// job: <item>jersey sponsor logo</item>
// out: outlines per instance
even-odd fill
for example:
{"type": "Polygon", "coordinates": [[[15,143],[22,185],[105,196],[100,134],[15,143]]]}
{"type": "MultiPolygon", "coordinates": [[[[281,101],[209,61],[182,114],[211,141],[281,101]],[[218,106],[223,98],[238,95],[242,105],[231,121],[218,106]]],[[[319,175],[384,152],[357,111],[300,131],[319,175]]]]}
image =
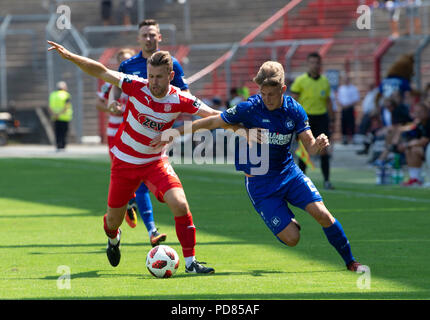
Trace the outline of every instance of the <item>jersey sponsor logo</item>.
{"type": "Polygon", "coordinates": [[[265,123],[269,123],[272,122],[268,119],[262,119],[262,122],[265,123]]]}
{"type": "Polygon", "coordinates": [[[321,92],[320,93],[322,97],[325,97],[326,95],[326,91],[325,90],[321,90],[321,92]]]}
{"type": "Polygon", "coordinates": [[[152,130],[158,131],[162,131],[166,124],[167,123],[158,122],[150,118],[148,115],[142,113],[138,115],[138,122],[145,127],[146,127],[152,130]]]}
{"type": "Polygon", "coordinates": [[[267,140],[269,144],[278,145],[284,145],[288,144],[291,140],[292,136],[292,134],[281,134],[273,132],[269,132],[267,135],[267,140]]]}

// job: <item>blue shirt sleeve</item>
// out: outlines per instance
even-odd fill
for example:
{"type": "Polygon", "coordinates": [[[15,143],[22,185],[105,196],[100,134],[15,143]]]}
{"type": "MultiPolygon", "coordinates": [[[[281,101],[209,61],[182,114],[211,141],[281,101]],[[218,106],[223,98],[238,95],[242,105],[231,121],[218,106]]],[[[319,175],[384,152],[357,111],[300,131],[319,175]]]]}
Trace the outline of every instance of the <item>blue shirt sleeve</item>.
{"type": "Polygon", "coordinates": [[[172,85],[178,87],[182,90],[186,90],[190,88],[189,87],[187,83],[185,82],[184,73],[183,69],[179,62],[175,59],[174,58],[173,65],[173,70],[175,73],[173,80],[171,82],[172,85]]]}
{"type": "Polygon", "coordinates": [[[221,113],[221,118],[227,123],[232,124],[241,123],[246,121],[246,114],[247,114],[246,110],[247,110],[249,106],[249,102],[245,101],[247,102],[242,102],[233,107],[230,108],[221,113]]]}
{"type": "Polygon", "coordinates": [[[308,117],[303,107],[295,100],[291,97],[287,98],[288,107],[292,109],[294,113],[295,131],[296,129],[297,134],[299,134],[304,131],[310,129],[308,117]]]}

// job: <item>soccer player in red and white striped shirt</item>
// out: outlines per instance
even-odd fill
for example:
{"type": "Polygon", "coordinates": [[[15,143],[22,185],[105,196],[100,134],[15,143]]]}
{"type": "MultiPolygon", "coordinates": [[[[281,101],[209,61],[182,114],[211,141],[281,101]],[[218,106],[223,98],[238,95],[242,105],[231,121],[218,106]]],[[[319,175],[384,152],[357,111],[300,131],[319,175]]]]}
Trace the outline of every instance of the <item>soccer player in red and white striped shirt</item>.
{"type": "MultiPolygon", "coordinates": [[[[180,181],[178,177],[169,163],[164,152],[151,146],[151,140],[165,130],[171,128],[176,118],[182,113],[189,113],[204,117],[215,115],[220,113],[208,107],[195,97],[171,85],[170,82],[174,76],[172,69],[172,60],[170,54],[164,51],[157,51],[148,60],[148,79],[133,80],[132,76],[108,69],[99,62],[74,54],[55,42],[47,41],[51,46],[48,51],[55,50],[64,58],[74,63],[86,73],[119,87],[130,97],[126,108],[123,122],[115,139],[114,145],[111,151],[114,155],[111,171],[107,213],[104,217],[104,230],[108,237],[107,256],[112,266],[119,265],[120,257],[119,245],[121,233],[120,226],[124,218],[127,203],[139,185],[143,181],[160,202],[165,202],[171,210],[174,216],[177,236],[181,245],[186,266],[184,270],[188,273],[213,273],[215,269],[204,266],[195,259],[196,231],[188,203],[180,181]]],[[[226,124],[226,128],[232,127],[226,124]]]]}

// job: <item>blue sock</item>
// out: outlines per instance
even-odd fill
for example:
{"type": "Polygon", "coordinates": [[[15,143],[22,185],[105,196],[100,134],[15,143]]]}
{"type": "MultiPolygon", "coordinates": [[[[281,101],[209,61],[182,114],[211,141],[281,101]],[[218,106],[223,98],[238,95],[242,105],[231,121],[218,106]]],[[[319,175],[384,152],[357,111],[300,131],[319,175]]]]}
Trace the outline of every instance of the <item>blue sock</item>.
{"type": "Polygon", "coordinates": [[[136,201],[139,211],[141,217],[147,229],[149,234],[156,229],[154,220],[153,215],[153,210],[149,192],[146,186],[142,183],[138,190],[136,192],[136,201]]]}
{"type": "Polygon", "coordinates": [[[327,228],[322,228],[329,242],[337,251],[341,256],[345,263],[347,265],[354,260],[349,242],[340,223],[336,219],[334,224],[327,228]]]}

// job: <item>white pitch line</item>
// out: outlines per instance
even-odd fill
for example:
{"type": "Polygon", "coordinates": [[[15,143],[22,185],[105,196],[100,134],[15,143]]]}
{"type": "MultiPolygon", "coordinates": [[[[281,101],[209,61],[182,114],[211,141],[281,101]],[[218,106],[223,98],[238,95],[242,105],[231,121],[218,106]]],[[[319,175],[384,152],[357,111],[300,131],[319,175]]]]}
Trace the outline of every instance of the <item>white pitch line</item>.
{"type": "Polygon", "coordinates": [[[367,193],[351,191],[338,190],[334,190],[329,192],[334,193],[344,194],[357,197],[376,198],[395,200],[400,201],[413,202],[417,202],[430,203],[430,199],[421,199],[410,197],[403,196],[387,195],[377,194],[371,193],[367,193]]]}

